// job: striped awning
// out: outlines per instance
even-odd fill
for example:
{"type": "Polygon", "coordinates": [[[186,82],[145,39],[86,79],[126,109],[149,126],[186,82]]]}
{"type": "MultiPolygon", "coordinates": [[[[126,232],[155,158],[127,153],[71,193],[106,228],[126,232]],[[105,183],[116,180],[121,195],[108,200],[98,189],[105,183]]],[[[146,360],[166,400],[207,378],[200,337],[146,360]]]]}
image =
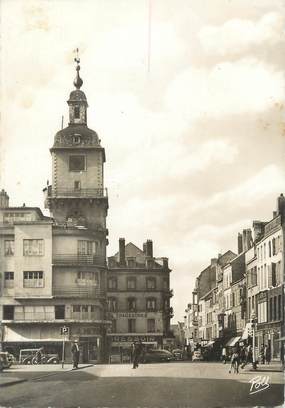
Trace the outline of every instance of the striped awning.
{"type": "Polygon", "coordinates": [[[238,341],[239,341],[241,337],[240,336],[238,337],[234,337],[229,340],[226,344],[227,347],[234,347],[238,341]]]}
{"type": "Polygon", "coordinates": [[[208,342],[204,347],[207,347],[212,346],[215,342],[216,341],[212,341],[212,340],[208,342]]]}

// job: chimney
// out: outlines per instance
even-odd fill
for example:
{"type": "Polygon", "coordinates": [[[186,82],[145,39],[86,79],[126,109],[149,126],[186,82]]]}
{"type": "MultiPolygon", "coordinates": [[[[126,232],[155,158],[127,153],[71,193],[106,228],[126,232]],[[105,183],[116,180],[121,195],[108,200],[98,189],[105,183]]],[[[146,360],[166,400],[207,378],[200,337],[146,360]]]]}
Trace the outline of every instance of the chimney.
{"type": "Polygon", "coordinates": [[[252,234],[251,229],[244,229],[243,232],[243,251],[245,251],[249,250],[252,246],[253,241],[252,240],[252,234]]]}
{"type": "Polygon", "coordinates": [[[238,254],[242,253],[243,251],[243,238],[241,233],[238,233],[238,254]]]}
{"type": "Polygon", "coordinates": [[[146,243],[146,256],[153,258],[153,244],[152,240],[147,240],[146,243]]]}
{"type": "Polygon", "coordinates": [[[163,258],[163,267],[164,269],[168,269],[168,258],[163,258]]]}
{"type": "Polygon", "coordinates": [[[252,245],[252,234],[251,229],[244,229],[243,232],[242,239],[243,251],[246,251],[250,249],[252,245]]]}
{"type": "Polygon", "coordinates": [[[255,220],[257,221],[253,221],[253,225],[254,241],[258,240],[264,233],[264,227],[265,223],[261,221],[255,220]]]}
{"type": "Polygon", "coordinates": [[[8,208],[9,206],[9,197],[7,193],[3,188],[0,192],[0,208],[8,208]]]}
{"type": "Polygon", "coordinates": [[[277,199],[277,214],[280,215],[285,215],[285,198],[282,192],[279,197],[277,199]]]}
{"type": "Polygon", "coordinates": [[[273,218],[277,217],[277,211],[273,211],[273,218]]]}
{"type": "Polygon", "coordinates": [[[211,261],[211,265],[212,267],[217,265],[218,259],[216,258],[212,258],[211,261]]]}
{"type": "Polygon", "coordinates": [[[143,251],[145,255],[146,253],[147,244],[145,243],[143,243],[143,251]]]}
{"type": "Polygon", "coordinates": [[[122,266],[126,264],[125,253],[125,238],[119,238],[119,264],[122,266]]]}

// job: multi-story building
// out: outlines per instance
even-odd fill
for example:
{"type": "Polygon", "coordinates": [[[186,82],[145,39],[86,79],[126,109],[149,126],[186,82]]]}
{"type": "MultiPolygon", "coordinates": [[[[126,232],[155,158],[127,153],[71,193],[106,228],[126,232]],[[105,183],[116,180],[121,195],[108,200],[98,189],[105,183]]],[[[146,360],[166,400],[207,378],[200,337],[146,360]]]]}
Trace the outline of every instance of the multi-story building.
{"type": "MultiPolygon", "coordinates": [[[[51,150],[52,160],[52,185],[48,185],[44,190],[46,207],[50,210],[51,218],[44,217],[39,209],[26,207],[14,208],[8,206],[8,198],[3,191],[0,199],[1,229],[1,291],[0,306],[2,325],[2,344],[17,355],[20,348],[29,348],[41,345],[47,350],[55,351],[61,356],[61,342],[60,327],[67,326],[69,330],[68,340],[78,339],[82,350],[81,354],[83,361],[99,361],[104,359],[106,351],[105,342],[105,333],[110,322],[106,320],[106,283],[107,275],[106,254],[107,236],[106,219],[108,207],[108,199],[104,184],[103,167],[105,160],[105,153],[97,133],[87,127],[87,98],[81,88],[83,82],[79,75],[79,63],[76,68],[75,90],[71,92],[68,102],[69,110],[69,125],[56,133],[51,150]]],[[[67,344],[67,357],[69,353],[69,340],[67,344]]]]}
{"type": "Polygon", "coordinates": [[[120,238],[119,243],[119,252],[108,258],[108,277],[107,300],[109,315],[112,321],[112,329],[108,334],[110,354],[115,359],[123,360],[129,358],[132,342],[139,340],[154,347],[162,347],[167,344],[167,340],[170,335],[170,320],[173,315],[173,311],[170,305],[170,299],[173,294],[170,288],[170,271],[167,258],[154,258],[153,253],[153,243],[149,239],[143,246],[143,251],[132,243],[125,244],[125,238],[120,238]]]}
{"type": "Polygon", "coordinates": [[[170,347],[164,346],[164,348],[168,348],[171,350],[176,348],[181,349],[183,350],[185,345],[185,331],[184,322],[182,322],[178,321],[177,324],[172,324],[170,327],[171,333],[173,333],[174,339],[170,342],[174,344],[169,345],[171,346],[170,347]]]}
{"type": "Polygon", "coordinates": [[[216,258],[211,259],[211,263],[207,268],[202,271],[196,280],[195,288],[193,294],[193,305],[197,305],[198,315],[197,314],[199,340],[203,343],[208,342],[221,337],[221,331],[223,328],[223,320],[225,312],[223,308],[223,275],[224,267],[229,264],[230,261],[236,257],[236,254],[229,250],[222,255],[221,254],[216,258]]]}
{"type": "Polygon", "coordinates": [[[224,305],[225,311],[223,336],[225,339],[231,337],[227,344],[232,347],[240,338],[245,327],[246,310],[245,297],[246,299],[245,278],[245,252],[242,252],[233,259],[231,261],[224,269],[223,279],[224,285],[224,305]]]}
{"type": "Polygon", "coordinates": [[[196,302],[195,301],[195,297],[193,297],[193,302],[188,304],[186,310],[185,308],[184,325],[184,331],[185,343],[187,346],[191,346],[192,348],[195,343],[199,342],[198,321],[198,306],[196,302]]]}
{"type": "Polygon", "coordinates": [[[257,284],[258,292],[256,296],[257,306],[257,343],[259,347],[266,344],[270,347],[272,358],[280,358],[281,344],[279,340],[284,334],[284,228],[285,206],[285,197],[281,194],[277,202],[277,210],[273,214],[273,219],[264,224],[264,231],[256,245],[257,284]]]}

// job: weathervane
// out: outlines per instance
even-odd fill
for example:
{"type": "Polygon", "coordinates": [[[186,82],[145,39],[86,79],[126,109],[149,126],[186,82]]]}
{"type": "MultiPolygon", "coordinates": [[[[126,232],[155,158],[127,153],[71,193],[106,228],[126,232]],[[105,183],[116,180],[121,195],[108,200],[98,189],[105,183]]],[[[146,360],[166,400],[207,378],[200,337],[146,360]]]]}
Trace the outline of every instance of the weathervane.
{"type": "Polygon", "coordinates": [[[73,51],[76,52],[76,58],[75,56],[74,60],[77,64],[76,68],[77,74],[77,75],[73,83],[74,83],[74,86],[78,89],[80,89],[83,83],[83,82],[79,75],[80,67],[80,59],[78,53],[79,55],[79,49],[77,48],[73,51]]]}
{"type": "Polygon", "coordinates": [[[79,49],[77,48],[73,51],[76,52],[76,58],[75,56],[74,60],[79,66],[80,61],[79,54],[79,49]]]}

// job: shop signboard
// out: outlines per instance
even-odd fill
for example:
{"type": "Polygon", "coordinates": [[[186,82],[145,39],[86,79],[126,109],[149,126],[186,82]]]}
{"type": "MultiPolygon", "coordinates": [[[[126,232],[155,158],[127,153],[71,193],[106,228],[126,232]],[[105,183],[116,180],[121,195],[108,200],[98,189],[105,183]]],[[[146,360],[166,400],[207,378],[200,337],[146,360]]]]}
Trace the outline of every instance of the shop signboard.
{"type": "Polygon", "coordinates": [[[156,336],[138,335],[112,335],[111,338],[112,342],[116,342],[121,343],[129,342],[131,343],[139,341],[146,342],[155,342],[162,336],[156,336]]]}

